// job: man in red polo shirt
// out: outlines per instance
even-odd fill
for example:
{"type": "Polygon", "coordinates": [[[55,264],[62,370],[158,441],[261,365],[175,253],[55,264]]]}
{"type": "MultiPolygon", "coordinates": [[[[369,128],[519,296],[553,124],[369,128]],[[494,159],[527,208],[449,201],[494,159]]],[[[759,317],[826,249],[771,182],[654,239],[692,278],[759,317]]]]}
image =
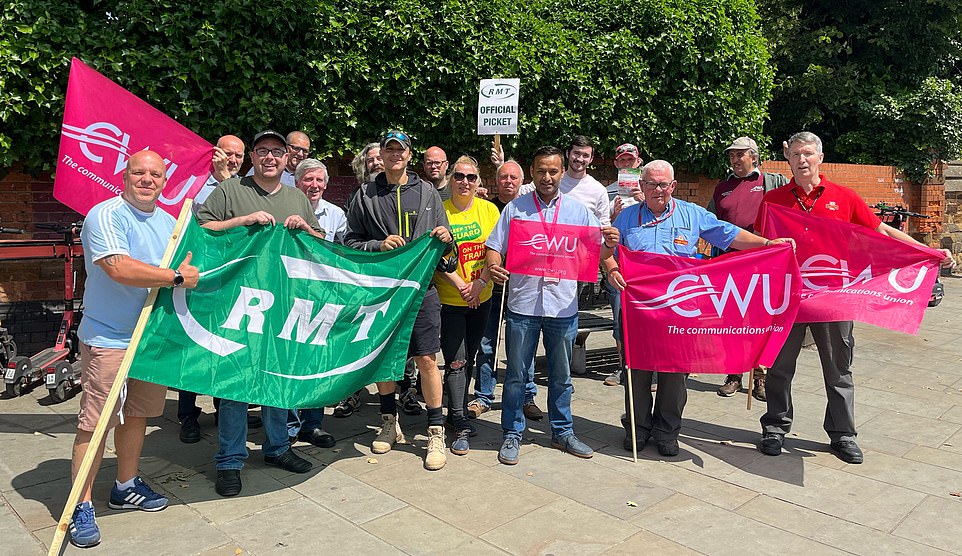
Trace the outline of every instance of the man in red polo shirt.
{"type": "MultiPolygon", "coordinates": [[[[791,384],[806,328],[810,328],[819,353],[828,400],[823,427],[831,439],[831,449],[844,463],[861,464],[864,456],[856,443],[854,408],[854,386],[850,367],[854,353],[853,322],[795,323],[786,342],[768,373],[767,382],[767,411],[761,418],[762,436],[757,448],[764,454],[774,456],[781,454],[784,438],[791,428],[793,415],[791,384]]],[[[824,157],[821,140],[811,132],[798,132],[787,141],[784,151],[794,177],[788,184],[765,194],[763,202],[797,209],[816,215],[865,226],[885,235],[909,243],[919,243],[910,236],[881,222],[855,191],[829,181],[817,171],[824,157]]],[[[955,265],[949,250],[943,250],[946,255],[941,264],[947,268],[955,265]]],[[[760,229],[763,210],[759,210],[754,229],[760,229]]]]}

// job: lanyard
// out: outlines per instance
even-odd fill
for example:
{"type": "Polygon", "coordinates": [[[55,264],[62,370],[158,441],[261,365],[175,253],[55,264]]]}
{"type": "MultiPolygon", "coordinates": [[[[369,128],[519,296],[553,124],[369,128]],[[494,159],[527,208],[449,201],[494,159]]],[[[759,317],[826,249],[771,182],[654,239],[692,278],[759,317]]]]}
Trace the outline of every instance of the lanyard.
{"type": "MultiPolygon", "coordinates": [[[[548,226],[543,215],[540,203],[537,196],[536,192],[532,192],[534,203],[538,211],[539,217],[544,227],[548,226]]],[[[556,224],[560,213],[561,197],[559,196],[556,203],[555,212],[552,224],[556,224]]],[[[549,208],[546,204],[545,209],[549,208]]]]}
{"type": "Polygon", "coordinates": [[[638,212],[638,225],[643,228],[653,227],[669,219],[673,214],[677,205],[672,198],[669,203],[669,210],[664,213],[662,217],[656,217],[653,221],[646,223],[642,223],[642,212],[641,208],[647,208],[651,212],[646,203],[642,206],[638,212]]]}
{"type": "Polygon", "coordinates": [[[825,190],[823,187],[817,194],[813,200],[811,206],[807,206],[798,194],[796,189],[792,188],[792,192],[796,199],[801,209],[807,213],[811,213],[816,203],[825,190]]]}

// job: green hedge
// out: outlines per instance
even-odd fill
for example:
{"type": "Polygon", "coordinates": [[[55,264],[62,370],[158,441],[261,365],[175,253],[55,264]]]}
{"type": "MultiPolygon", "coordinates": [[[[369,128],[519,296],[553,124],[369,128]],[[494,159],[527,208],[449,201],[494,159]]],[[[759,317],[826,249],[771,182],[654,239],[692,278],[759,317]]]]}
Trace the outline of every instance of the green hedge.
{"type": "Polygon", "coordinates": [[[321,155],[350,152],[394,126],[412,133],[416,149],[437,143],[453,153],[485,153],[490,139],[475,136],[477,81],[490,77],[521,77],[521,135],[504,138],[509,153],[522,157],[541,144],[561,144],[574,132],[595,137],[606,153],[625,140],[639,144],[646,159],[657,156],[697,171],[720,171],[723,144],[738,135],[760,135],[774,80],[752,0],[533,0],[529,2],[446,0],[340,1],[298,0],[201,2],[177,0],[88,1],[78,4],[8,0],[0,18],[0,168],[19,161],[30,171],[49,169],[55,159],[70,56],[78,57],[209,140],[232,132],[248,138],[264,127],[306,130],[321,155]]]}

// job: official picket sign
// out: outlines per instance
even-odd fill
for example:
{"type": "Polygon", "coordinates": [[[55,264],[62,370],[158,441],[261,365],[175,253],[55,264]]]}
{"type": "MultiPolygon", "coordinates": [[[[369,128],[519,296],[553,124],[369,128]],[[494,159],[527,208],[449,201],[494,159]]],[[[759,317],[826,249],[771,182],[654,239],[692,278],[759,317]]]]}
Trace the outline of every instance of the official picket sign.
{"type": "Polygon", "coordinates": [[[478,135],[518,134],[518,105],[520,93],[520,79],[487,79],[481,80],[478,101],[478,135]]]}

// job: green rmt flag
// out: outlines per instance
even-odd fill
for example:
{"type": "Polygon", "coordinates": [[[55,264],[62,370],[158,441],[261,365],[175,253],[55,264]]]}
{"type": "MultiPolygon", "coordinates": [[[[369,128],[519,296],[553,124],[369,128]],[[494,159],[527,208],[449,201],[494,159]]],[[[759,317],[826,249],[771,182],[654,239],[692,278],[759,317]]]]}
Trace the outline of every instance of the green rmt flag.
{"type": "Polygon", "coordinates": [[[222,232],[210,232],[189,219],[176,247],[171,266],[176,268],[190,250],[201,273],[197,289],[161,288],[129,369],[129,377],[227,399],[284,408],[317,408],[333,404],[371,382],[401,379],[413,324],[444,244],[426,234],[400,249],[381,253],[362,252],[281,227],[241,227],[222,232]]]}

